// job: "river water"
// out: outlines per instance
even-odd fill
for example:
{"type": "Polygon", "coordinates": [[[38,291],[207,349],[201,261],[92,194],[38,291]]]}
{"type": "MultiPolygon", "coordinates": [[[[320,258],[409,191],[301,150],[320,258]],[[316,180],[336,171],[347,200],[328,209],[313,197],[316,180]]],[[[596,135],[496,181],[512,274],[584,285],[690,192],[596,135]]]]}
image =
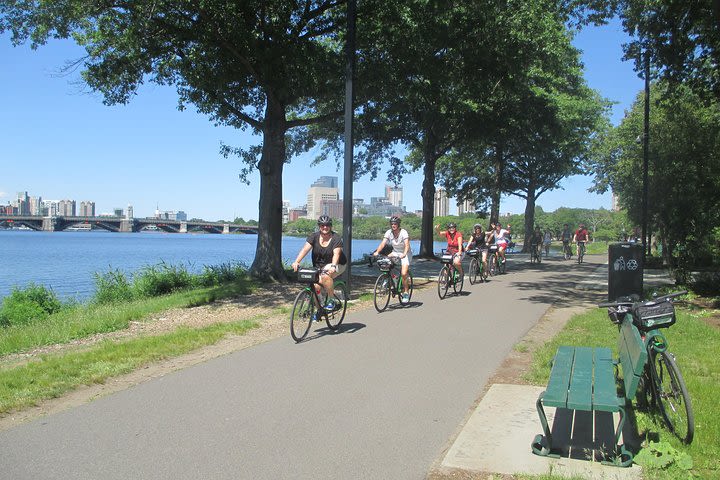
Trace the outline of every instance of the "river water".
{"type": "MultiPolygon", "coordinates": [[[[79,232],[45,232],[14,230],[0,230],[0,299],[9,294],[14,286],[23,287],[32,282],[51,288],[62,299],[74,298],[82,301],[93,295],[94,287],[93,274],[106,272],[111,269],[118,269],[130,274],[145,266],[154,265],[163,262],[173,265],[184,265],[193,273],[201,272],[204,265],[218,265],[231,262],[241,262],[250,265],[253,261],[257,239],[256,235],[173,234],[153,232],[133,233],[115,233],[103,231],[79,232]]],[[[282,257],[289,265],[294,259],[306,239],[297,237],[282,237],[282,257]]],[[[379,240],[353,240],[352,253],[354,259],[359,259],[377,247],[379,240]]],[[[419,251],[419,241],[413,241],[411,246],[414,252],[419,251]]],[[[436,242],[435,251],[439,252],[440,246],[436,242]]]]}

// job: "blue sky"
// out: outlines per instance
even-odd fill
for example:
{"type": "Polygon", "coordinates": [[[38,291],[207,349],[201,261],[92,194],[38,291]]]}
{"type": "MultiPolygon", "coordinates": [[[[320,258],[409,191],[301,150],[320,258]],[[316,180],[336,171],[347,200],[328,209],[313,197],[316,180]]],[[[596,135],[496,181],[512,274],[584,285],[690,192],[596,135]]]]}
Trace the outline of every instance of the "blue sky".
{"type": "MultiPolygon", "coordinates": [[[[240,182],[238,176],[241,166],[238,159],[222,157],[219,153],[221,142],[231,145],[250,145],[254,140],[249,134],[225,127],[217,127],[191,107],[183,112],[177,111],[177,98],[174,89],[147,84],[128,105],[104,106],[100,94],[91,92],[79,82],[79,71],[62,76],[58,74],[66,62],[81,57],[84,51],[68,41],[52,41],[35,51],[26,46],[13,47],[5,34],[0,41],[0,205],[13,200],[20,190],[47,200],[71,199],[95,201],[98,214],[133,205],[135,216],[152,216],[157,206],[162,210],[183,210],[191,217],[215,220],[239,217],[258,219],[259,176],[255,173],[249,186],[240,182]]],[[[611,120],[617,125],[643,85],[629,62],[622,62],[621,44],[626,37],[617,21],[607,26],[589,28],[579,33],[574,43],[582,50],[588,84],[616,103],[611,120]]],[[[610,208],[610,194],[598,195],[586,192],[592,181],[585,177],[572,177],[562,182],[563,189],[543,194],[537,203],[548,212],[561,207],[610,208]]],[[[336,175],[342,179],[342,169],[329,162],[310,168],[309,156],[296,159],[284,169],[284,198],[294,206],[304,205],[308,186],[321,175],[336,175]]],[[[403,179],[404,203],[409,210],[421,209],[422,174],[416,172],[403,179]]],[[[354,197],[366,199],[384,194],[384,173],[374,182],[362,177],[354,186],[354,197]]],[[[524,212],[524,201],[514,197],[503,198],[501,212],[524,212]]]]}

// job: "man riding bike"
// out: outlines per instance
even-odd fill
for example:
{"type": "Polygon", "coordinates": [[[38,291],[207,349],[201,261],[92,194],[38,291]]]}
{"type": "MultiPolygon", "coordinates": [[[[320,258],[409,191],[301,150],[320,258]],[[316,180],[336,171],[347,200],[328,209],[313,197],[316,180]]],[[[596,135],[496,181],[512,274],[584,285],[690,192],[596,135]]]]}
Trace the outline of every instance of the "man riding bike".
{"type": "Polygon", "coordinates": [[[584,223],[580,223],[578,228],[575,232],[573,238],[573,242],[577,243],[576,250],[578,256],[580,256],[580,250],[585,244],[589,239],[589,233],[585,227],[584,223]]]}
{"type": "Polygon", "coordinates": [[[408,276],[412,255],[408,232],[404,229],[400,228],[401,220],[398,216],[392,216],[390,220],[390,229],[387,230],[381,242],[373,254],[375,256],[379,255],[387,243],[392,247],[393,251],[387,256],[401,259],[401,273],[403,281],[403,292],[401,293],[403,301],[408,301],[410,296],[409,293],[410,281],[408,276]]]}
{"type": "Polygon", "coordinates": [[[463,275],[462,261],[463,251],[463,244],[462,233],[457,231],[457,226],[453,221],[447,224],[446,230],[439,230],[440,226],[438,225],[435,226],[436,233],[440,236],[444,236],[447,240],[447,246],[446,251],[453,256],[453,264],[457,270],[461,279],[463,275]]]}
{"type": "Polygon", "coordinates": [[[328,304],[323,307],[327,310],[333,310],[336,306],[332,300],[334,293],[333,279],[344,272],[347,263],[347,259],[343,251],[343,240],[338,234],[332,231],[332,219],[326,215],[321,215],[317,221],[319,231],[310,234],[292,265],[293,270],[297,271],[303,258],[312,250],[312,263],[315,268],[322,269],[319,279],[319,284],[314,285],[317,292],[322,287],[330,300],[328,304]]]}
{"type": "Polygon", "coordinates": [[[563,224],[563,229],[560,235],[561,240],[563,245],[563,254],[568,253],[568,259],[571,255],[571,250],[569,245],[573,237],[573,235],[567,223],[563,224]]]}

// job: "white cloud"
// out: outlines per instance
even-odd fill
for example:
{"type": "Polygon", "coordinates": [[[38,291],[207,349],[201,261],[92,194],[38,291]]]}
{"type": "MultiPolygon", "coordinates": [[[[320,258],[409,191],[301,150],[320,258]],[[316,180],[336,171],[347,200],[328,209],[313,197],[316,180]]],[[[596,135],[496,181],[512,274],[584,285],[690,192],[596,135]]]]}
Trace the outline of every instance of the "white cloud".
{"type": "Polygon", "coordinates": [[[0,198],[4,198],[8,195],[7,192],[0,191],[0,198]]]}

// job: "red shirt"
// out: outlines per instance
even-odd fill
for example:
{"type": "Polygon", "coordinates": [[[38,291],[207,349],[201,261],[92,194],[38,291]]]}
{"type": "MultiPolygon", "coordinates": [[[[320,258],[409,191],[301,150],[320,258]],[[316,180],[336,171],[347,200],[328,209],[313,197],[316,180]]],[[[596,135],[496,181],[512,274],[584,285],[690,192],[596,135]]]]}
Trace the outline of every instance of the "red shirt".
{"type": "Polygon", "coordinates": [[[447,230],[445,233],[448,245],[447,248],[448,253],[453,254],[459,252],[459,245],[462,241],[462,234],[456,231],[453,237],[447,230]]]}
{"type": "Polygon", "coordinates": [[[587,241],[589,237],[589,235],[587,229],[580,229],[576,230],[575,235],[576,241],[587,241]]]}

